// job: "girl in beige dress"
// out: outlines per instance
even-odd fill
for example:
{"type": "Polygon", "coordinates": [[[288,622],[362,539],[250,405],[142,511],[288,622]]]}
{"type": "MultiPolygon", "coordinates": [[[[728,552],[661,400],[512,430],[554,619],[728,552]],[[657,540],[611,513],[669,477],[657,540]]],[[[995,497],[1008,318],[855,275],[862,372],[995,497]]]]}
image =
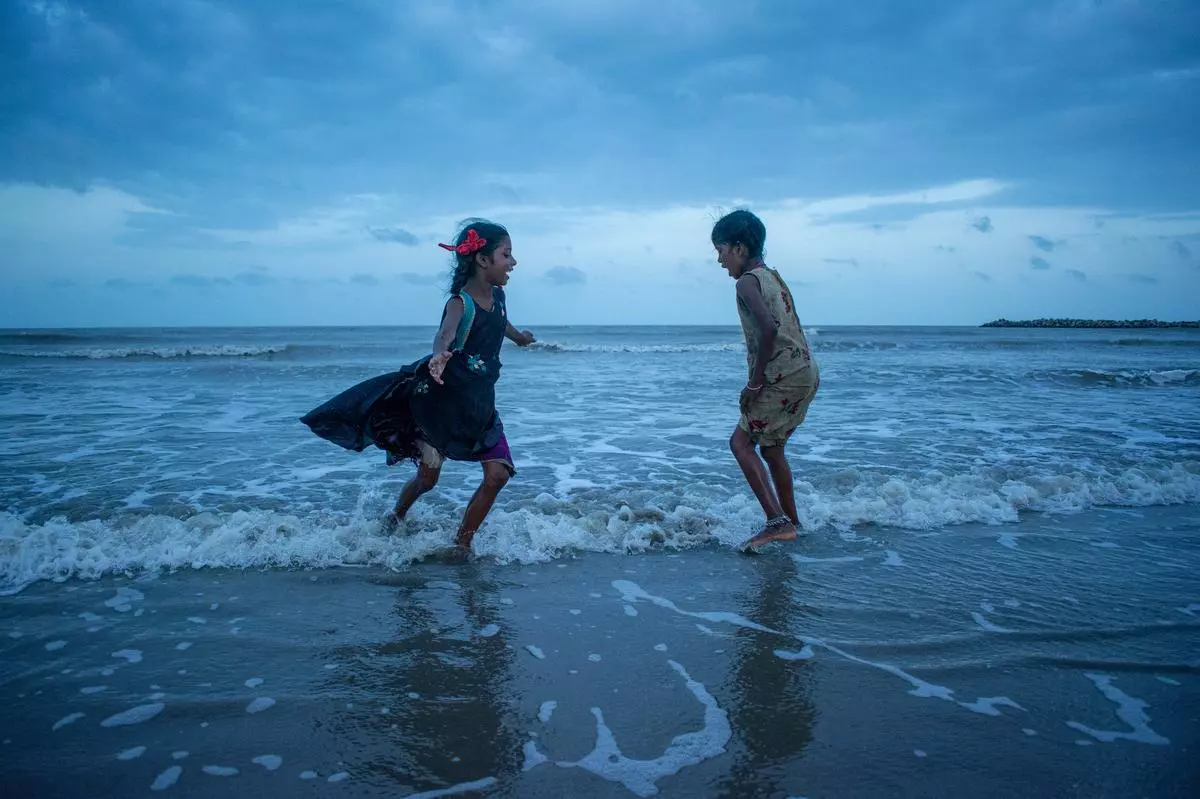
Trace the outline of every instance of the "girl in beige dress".
{"type": "Polygon", "coordinates": [[[803,421],[820,384],[819,371],[801,326],[790,290],[778,272],[766,266],[762,258],[766,232],[761,220],[749,211],[739,210],[722,217],[713,228],[712,239],[720,263],[736,282],[738,310],[747,346],[748,380],[740,395],[741,417],[730,441],[731,450],[766,516],[764,528],[744,545],[753,549],[773,541],[795,539],[799,522],[795,504],[793,478],[785,453],[786,442],[803,421]]]}

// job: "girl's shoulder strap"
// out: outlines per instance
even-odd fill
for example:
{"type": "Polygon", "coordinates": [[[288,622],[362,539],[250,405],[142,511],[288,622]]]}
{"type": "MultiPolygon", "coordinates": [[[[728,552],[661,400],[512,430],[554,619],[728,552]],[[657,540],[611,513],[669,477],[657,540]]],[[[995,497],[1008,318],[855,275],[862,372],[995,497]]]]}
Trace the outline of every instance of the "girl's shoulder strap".
{"type": "Polygon", "coordinates": [[[469,293],[464,290],[459,292],[456,296],[460,298],[464,305],[464,312],[458,326],[453,351],[461,351],[472,328],[476,312],[476,305],[469,293]]]}

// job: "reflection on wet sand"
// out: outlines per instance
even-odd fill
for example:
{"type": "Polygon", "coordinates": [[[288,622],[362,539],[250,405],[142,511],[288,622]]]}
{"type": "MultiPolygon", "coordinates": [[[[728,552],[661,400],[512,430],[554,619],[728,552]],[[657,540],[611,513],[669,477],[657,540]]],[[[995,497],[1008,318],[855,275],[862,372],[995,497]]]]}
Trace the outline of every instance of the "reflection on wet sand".
{"type": "Polygon", "coordinates": [[[382,704],[342,718],[357,729],[339,731],[361,741],[365,732],[373,751],[356,751],[354,759],[359,765],[354,777],[393,790],[425,792],[476,783],[482,780],[500,781],[519,773],[522,765],[522,742],[515,732],[514,697],[508,688],[514,652],[509,646],[499,612],[498,585],[471,565],[447,574],[459,580],[412,577],[410,583],[398,585],[394,611],[395,639],[353,652],[343,649],[337,654],[344,665],[334,677],[351,696],[367,697],[382,704]]]}
{"type": "MultiPolygon", "coordinates": [[[[734,735],[730,748],[734,759],[729,771],[720,784],[720,795],[725,797],[786,795],[781,783],[789,772],[794,776],[798,770],[794,765],[812,740],[817,715],[813,697],[811,650],[794,653],[779,651],[784,639],[774,632],[738,626],[734,635],[736,646],[726,694],[728,712],[734,735]]],[[[775,632],[795,629],[798,615],[803,612],[794,599],[792,579],[796,576],[796,565],[791,557],[759,559],[755,586],[740,608],[739,615],[775,632]]]]}

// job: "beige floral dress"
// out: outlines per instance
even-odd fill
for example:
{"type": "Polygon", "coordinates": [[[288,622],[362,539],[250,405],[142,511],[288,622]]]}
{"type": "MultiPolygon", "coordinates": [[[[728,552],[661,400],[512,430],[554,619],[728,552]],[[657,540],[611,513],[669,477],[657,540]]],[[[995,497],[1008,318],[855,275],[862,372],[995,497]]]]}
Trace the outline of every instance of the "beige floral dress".
{"type": "MultiPolygon", "coordinates": [[[[764,301],[777,327],[777,337],[765,370],[764,387],[740,416],[739,427],[747,432],[754,443],[765,448],[784,445],[798,426],[803,422],[820,383],[819,371],[797,314],[790,290],[776,270],[763,266],[745,273],[758,280],[764,301]]],[[[746,342],[749,375],[753,378],[754,362],[758,347],[758,334],[752,313],[739,298],[738,310],[746,342]]]]}

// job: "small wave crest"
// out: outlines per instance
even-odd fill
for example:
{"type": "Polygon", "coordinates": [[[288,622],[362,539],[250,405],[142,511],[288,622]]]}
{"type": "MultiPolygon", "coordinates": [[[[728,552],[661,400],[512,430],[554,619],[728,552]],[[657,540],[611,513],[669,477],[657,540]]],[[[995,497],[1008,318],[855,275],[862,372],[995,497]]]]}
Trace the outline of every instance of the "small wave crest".
{"type": "Polygon", "coordinates": [[[41,331],[6,331],[0,333],[0,344],[59,344],[78,341],[84,338],[82,334],[63,332],[41,331]]]}
{"type": "Polygon", "coordinates": [[[1193,338],[1119,338],[1109,341],[1113,345],[1125,347],[1175,347],[1196,349],[1200,347],[1200,340],[1193,338]]]}
{"type": "Polygon", "coordinates": [[[608,344],[538,342],[530,346],[530,350],[557,353],[631,353],[640,354],[663,353],[707,353],[744,351],[745,346],[742,342],[716,343],[669,344],[608,344]]]}
{"type": "Polygon", "coordinates": [[[267,356],[283,353],[293,349],[290,345],[230,345],[165,346],[157,347],[101,347],[35,351],[27,350],[0,349],[0,356],[18,358],[38,358],[83,360],[132,359],[168,359],[217,357],[234,358],[249,358],[267,356]]]}
{"type": "MultiPolygon", "coordinates": [[[[331,567],[350,564],[399,569],[450,545],[458,518],[419,504],[402,535],[385,535],[378,524],[385,498],[375,489],[360,489],[355,509],[346,511],[315,510],[290,513],[265,509],[199,513],[188,518],[124,512],[107,519],[69,520],[60,516],[35,523],[10,512],[0,512],[0,589],[9,594],[32,582],[183,569],[331,567]]],[[[1063,473],[993,467],[957,474],[932,473],[904,478],[873,471],[849,469],[797,487],[796,500],[804,530],[848,530],[861,524],[920,531],[967,523],[1003,525],[1017,522],[1024,511],[1075,512],[1095,507],[1171,505],[1200,502],[1200,465],[1179,463],[1150,467],[1063,473]]],[[[478,554],[501,562],[542,563],[578,551],[632,554],[658,549],[687,549],[716,544],[736,546],[761,524],[761,513],[750,494],[738,491],[720,499],[664,487],[627,490],[613,487],[543,495],[493,511],[475,544],[478,554]]]]}
{"type": "Polygon", "coordinates": [[[1034,378],[1065,385],[1097,388],[1108,387],[1130,388],[1141,387],[1200,386],[1200,369],[1183,368],[1160,370],[1106,370],[1085,368],[1079,369],[1032,373],[1034,378]]]}

